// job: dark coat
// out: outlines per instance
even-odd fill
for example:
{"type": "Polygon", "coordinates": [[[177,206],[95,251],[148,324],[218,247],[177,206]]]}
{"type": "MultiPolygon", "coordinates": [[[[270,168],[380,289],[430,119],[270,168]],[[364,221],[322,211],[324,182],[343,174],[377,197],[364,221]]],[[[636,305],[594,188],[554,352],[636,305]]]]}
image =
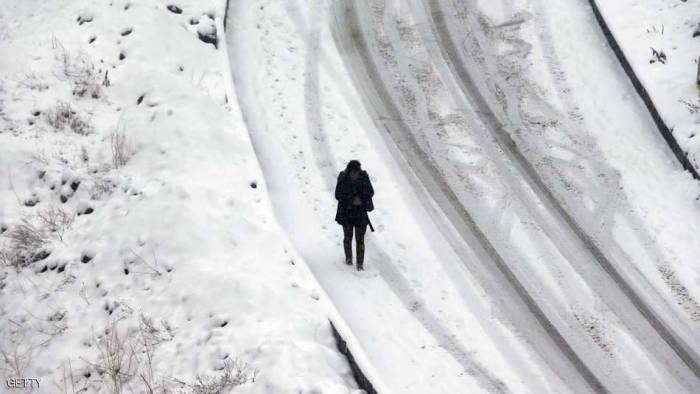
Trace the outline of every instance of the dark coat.
{"type": "Polygon", "coordinates": [[[335,197],[338,201],[338,205],[335,220],[341,225],[362,225],[367,224],[367,216],[366,214],[368,206],[371,202],[374,191],[368,175],[366,171],[361,171],[359,177],[356,181],[352,181],[350,175],[342,170],[339,174],[335,191],[335,197]],[[363,203],[358,206],[353,205],[352,202],[357,195],[363,203]]]}

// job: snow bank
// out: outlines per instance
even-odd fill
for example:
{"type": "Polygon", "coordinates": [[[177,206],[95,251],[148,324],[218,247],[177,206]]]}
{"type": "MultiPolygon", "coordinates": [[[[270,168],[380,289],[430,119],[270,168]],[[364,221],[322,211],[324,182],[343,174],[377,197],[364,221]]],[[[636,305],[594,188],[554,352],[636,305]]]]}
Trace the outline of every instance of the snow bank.
{"type": "Polygon", "coordinates": [[[700,50],[700,5],[696,2],[684,2],[661,0],[642,1],[636,0],[626,0],[611,2],[600,2],[599,7],[605,19],[639,78],[647,89],[664,120],[672,130],[675,137],[695,168],[700,168],[700,141],[697,137],[700,131],[700,105],[699,92],[696,83],[700,50]]]}
{"type": "Polygon", "coordinates": [[[0,246],[4,258],[0,273],[0,350],[11,356],[0,361],[3,377],[41,378],[39,393],[87,388],[88,392],[164,390],[189,390],[208,385],[232,387],[241,382],[243,392],[352,392],[356,387],[347,361],[338,353],[327,319],[333,312],[324,295],[278,226],[268,202],[266,187],[237,108],[227,95],[228,71],[225,54],[217,49],[224,9],[222,1],[120,1],[93,3],[70,1],[61,3],[17,0],[3,5],[0,16],[0,182],[0,246]],[[27,243],[19,229],[35,231],[36,243],[27,243]]]}

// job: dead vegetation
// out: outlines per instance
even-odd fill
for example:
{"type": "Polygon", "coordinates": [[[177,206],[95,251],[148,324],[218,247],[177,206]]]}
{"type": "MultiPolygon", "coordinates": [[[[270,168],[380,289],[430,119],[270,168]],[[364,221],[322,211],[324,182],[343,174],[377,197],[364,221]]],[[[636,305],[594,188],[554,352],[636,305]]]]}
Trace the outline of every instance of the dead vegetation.
{"type": "Polygon", "coordinates": [[[138,326],[120,332],[119,323],[121,319],[110,322],[101,336],[95,339],[95,354],[92,360],[83,360],[86,364],[80,375],[75,373],[71,362],[63,363],[61,379],[55,384],[63,393],[70,393],[105,390],[115,394],[124,392],[163,393],[214,394],[227,392],[237,386],[255,381],[258,371],[240,360],[225,360],[222,369],[213,374],[198,375],[192,383],[159,374],[155,367],[155,358],[157,350],[161,344],[172,341],[175,337],[175,331],[166,320],[155,322],[151,317],[140,314],[138,326]]]}
{"type": "Polygon", "coordinates": [[[685,100],[681,98],[679,98],[678,102],[685,106],[689,113],[692,114],[696,114],[700,113],[700,102],[696,102],[685,100]]]}
{"type": "Polygon", "coordinates": [[[90,134],[94,131],[94,127],[90,121],[77,113],[69,103],[59,101],[54,108],[47,111],[45,116],[47,122],[56,132],[68,129],[77,134],[85,136],[90,134]]]}
{"type": "Polygon", "coordinates": [[[652,47],[651,46],[652,56],[652,57],[649,62],[650,63],[652,64],[658,62],[662,64],[666,64],[667,60],[667,56],[663,50],[658,50],[652,47]]]}
{"type": "Polygon", "coordinates": [[[235,387],[251,382],[255,382],[259,370],[254,369],[250,365],[239,360],[224,360],[224,366],[218,375],[198,375],[194,383],[189,385],[192,394],[216,394],[230,391],[235,387]]]}
{"type": "Polygon", "coordinates": [[[0,348],[0,369],[4,375],[8,375],[22,377],[32,361],[33,348],[26,340],[24,333],[19,333],[15,332],[9,339],[9,344],[3,344],[0,348]]]}
{"type": "Polygon", "coordinates": [[[54,235],[62,242],[65,233],[72,225],[74,218],[73,214],[59,207],[52,206],[38,212],[34,215],[25,217],[17,224],[8,228],[2,235],[9,241],[6,246],[0,249],[0,261],[6,265],[19,269],[26,267],[37,261],[47,257],[50,253],[45,249],[51,241],[51,236],[54,235]]]}
{"type": "Polygon", "coordinates": [[[52,206],[40,212],[37,215],[40,225],[44,227],[48,231],[57,235],[62,242],[65,231],[71,227],[75,217],[75,215],[59,207],[52,206]]]}
{"type": "Polygon", "coordinates": [[[56,57],[60,64],[60,76],[67,79],[71,83],[73,96],[80,97],[89,97],[96,99],[102,97],[102,86],[109,86],[107,75],[100,70],[96,70],[94,64],[84,55],[80,53],[74,56],[70,54],[60,41],[54,36],[52,42],[53,47],[56,52],[56,57]]]}
{"type": "Polygon", "coordinates": [[[9,228],[3,235],[9,239],[9,246],[0,249],[0,260],[6,265],[19,269],[23,268],[28,266],[37,260],[37,256],[50,240],[49,235],[44,227],[38,224],[33,220],[29,218],[23,218],[19,223],[9,228]]]}
{"type": "Polygon", "coordinates": [[[111,150],[112,156],[112,163],[115,169],[118,169],[124,166],[129,160],[133,154],[131,144],[124,131],[117,127],[110,135],[111,150]]]}
{"type": "Polygon", "coordinates": [[[69,370],[63,369],[62,381],[56,384],[65,392],[78,387],[78,391],[108,387],[111,393],[123,393],[128,386],[128,392],[163,393],[173,392],[170,389],[171,380],[158,375],[154,368],[154,356],[159,345],[174,339],[175,333],[174,329],[164,320],[156,324],[150,317],[140,314],[138,327],[127,329],[125,333],[120,333],[118,319],[110,322],[101,336],[95,339],[95,357],[91,360],[84,360],[87,364],[81,377],[73,374],[72,365],[68,362],[69,370]]]}

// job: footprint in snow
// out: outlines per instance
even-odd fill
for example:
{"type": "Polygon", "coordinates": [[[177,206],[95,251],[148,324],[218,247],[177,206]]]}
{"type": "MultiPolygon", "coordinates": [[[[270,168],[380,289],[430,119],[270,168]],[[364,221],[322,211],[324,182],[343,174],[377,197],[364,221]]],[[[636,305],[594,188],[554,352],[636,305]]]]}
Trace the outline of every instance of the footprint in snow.
{"type": "Polygon", "coordinates": [[[369,278],[373,278],[379,276],[379,271],[374,268],[369,268],[365,266],[364,270],[362,271],[357,271],[356,268],[352,267],[352,274],[357,277],[366,279],[369,278]]]}
{"type": "Polygon", "coordinates": [[[171,5],[167,5],[166,8],[173,13],[178,14],[182,14],[182,9],[176,5],[170,4],[171,5]]]}
{"type": "Polygon", "coordinates": [[[230,320],[228,317],[222,316],[211,316],[212,322],[212,324],[211,322],[213,328],[222,328],[227,326],[230,320]]]}

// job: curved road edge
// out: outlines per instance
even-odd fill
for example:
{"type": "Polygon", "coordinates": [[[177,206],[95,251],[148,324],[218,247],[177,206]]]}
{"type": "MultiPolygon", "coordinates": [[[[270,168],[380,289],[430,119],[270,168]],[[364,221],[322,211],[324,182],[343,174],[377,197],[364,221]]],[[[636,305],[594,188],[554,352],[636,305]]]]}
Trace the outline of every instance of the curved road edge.
{"type": "Polygon", "coordinates": [[[567,226],[569,231],[583,243],[588,252],[616,284],[631,303],[653,328],[659,336],[672,350],[694,376],[696,383],[700,375],[700,358],[695,351],[684,339],[671,329],[659,315],[638,293],[592,239],[562,206],[528,160],[524,156],[502,123],[501,123],[469,71],[465,66],[460,52],[445,22],[440,0],[429,0],[426,4],[428,16],[431,20],[442,52],[457,80],[465,95],[473,100],[487,127],[521,173],[524,179],[541,198],[550,211],[567,226]]]}
{"type": "Polygon", "coordinates": [[[605,387],[591,370],[580,358],[515,275],[478,227],[470,215],[459,202],[455,194],[442,178],[437,170],[412,136],[398,109],[393,102],[370,55],[370,50],[364,37],[353,2],[337,4],[335,11],[338,22],[333,27],[334,38],[348,70],[353,77],[364,98],[363,104],[372,116],[378,130],[386,130],[387,134],[380,132],[398,161],[403,162],[412,174],[407,174],[411,179],[414,175],[423,187],[428,199],[434,201],[443,213],[438,212],[428,201],[422,201],[436,222],[446,222],[440,227],[464,264],[470,269],[467,259],[474,256],[483,266],[479,278],[488,290],[495,290],[496,286],[490,285],[486,282],[502,284],[500,291],[505,291],[513,302],[499,302],[499,307],[507,312],[510,318],[516,320],[519,327],[528,327],[523,332],[538,353],[560,377],[576,391],[606,392],[605,387]],[[363,79],[357,74],[364,68],[363,79]],[[547,338],[543,343],[537,338],[547,338]]]}
{"type": "Polygon", "coordinates": [[[700,180],[700,175],[681,148],[671,130],[663,119],[647,90],[637,75],[607,23],[598,6],[596,0],[588,0],[593,13],[612,51],[613,51],[634,88],[644,103],[652,118],[659,132],[684,170],[688,171],[696,180],[700,180]]]}

